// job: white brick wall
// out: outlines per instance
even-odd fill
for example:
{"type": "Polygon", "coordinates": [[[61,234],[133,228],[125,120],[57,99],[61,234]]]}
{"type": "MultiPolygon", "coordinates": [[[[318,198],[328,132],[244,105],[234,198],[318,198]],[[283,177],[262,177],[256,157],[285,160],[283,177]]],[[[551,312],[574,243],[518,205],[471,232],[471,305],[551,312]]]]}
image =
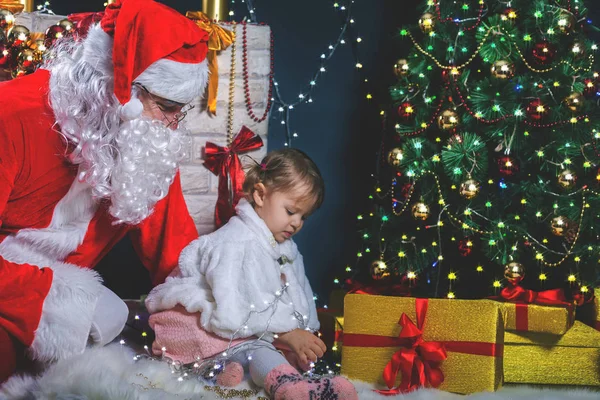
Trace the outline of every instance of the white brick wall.
{"type": "MultiPolygon", "coordinates": [[[[181,170],[183,190],[190,213],[193,217],[200,234],[207,233],[214,229],[214,209],[217,196],[218,178],[202,166],[205,142],[210,141],[222,146],[226,144],[228,115],[231,51],[231,47],[218,55],[219,67],[219,87],[217,99],[217,116],[211,117],[206,111],[205,106],[198,100],[197,105],[186,117],[186,125],[193,134],[189,160],[182,165],[181,170]]],[[[262,116],[268,100],[268,75],[270,71],[270,27],[264,26],[247,26],[248,64],[250,97],[255,116],[262,116]]],[[[264,147],[254,152],[247,154],[259,161],[266,153],[267,141],[268,119],[260,123],[254,122],[248,115],[245,104],[242,59],[242,26],[237,29],[237,40],[233,130],[236,135],[244,124],[263,139],[264,147]]],[[[241,160],[245,164],[246,157],[242,156],[241,160]]]]}
{"type": "MultiPolygon", "coordinates": [[[[182,187],[189,211],[195,222],[200,234],[208,233],[214,229],[214,212],[217,196],[218,177],[214,176],[202,165],[205,142],[210,141],[222,146],[226,144],[227,138],[228,106],[231,51],[231,47],[218,55],[219,69],[219,88],[217,102],[217,116],[211,117],[206,111],[205,104],[198,99],[195,107],[187,116],[185,122],[192,135],[188,158],[181,166],[182,187]]],[[[249,85],[251,101],[255,115],[262,116],[267,103],[268,85],[268,75],[270,71],[270,28],[264,25],[258,26],[248,25],[247,30],[249,85]]],[[[233,129],[236,135],[244,124],[254,132],[262,137],[265,144],[263,148],[248,154],[258,161],[266,154],[268,119],[260,123],[253,122],[247,114],[245,104],[242,59],[242,26],[237,29],[237,39],[233,129]]],[[[65,17],[23,13],[17,16],[17,23],[28,27],[34,32],[44,32],[46,28],[65,17]]],[[[245,164],[245,156],[241,160],[245,164]]]]}

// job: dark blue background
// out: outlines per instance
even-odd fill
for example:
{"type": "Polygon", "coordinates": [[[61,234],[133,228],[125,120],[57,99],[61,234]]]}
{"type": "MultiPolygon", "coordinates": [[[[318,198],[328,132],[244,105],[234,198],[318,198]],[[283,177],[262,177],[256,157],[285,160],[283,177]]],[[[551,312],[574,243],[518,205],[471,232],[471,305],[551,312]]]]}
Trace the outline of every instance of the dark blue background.
{"type": "MultiPolygon", "coordinates": [[[[377,150],[380,142],[379,104],[385,104],[387,88],[393,79],[392,68],[395,59],[406,53],[400,46],[408,46],[396,37],[399,26],[416,23],[419,14],[412,2],[397,0],[356,0],[352,14],[356,22],[353,27],[362,40],[353,52],[350,36],[327,64],[327,71],[319,80],[313,94],[314,103],[300,105],[293,110],[290,122],[291,128],[300,135],[291,145],[307,152],[319,165],[326,183],[326,199],[322,208],[309,219],[297,237],[297,242],[304,256],[307,272],[316,293],[324,297],[331,288],[334,275],[353,259],[357,247],[355,221],[372,186],[371,174],[375,171],[377,150]],[[364,67],[360,72],[355,67],[356,53],[364,67]],[[366,92],[374,93],[373,101],[366,101],[366,92]]],[[[336,40],[342,25],[341,13],[333,8],[333,1],[309,0],[298,2],[275,0],[254,0],[258,21],[268,24],[273,29],[275,44],[275,74],[283,99],[289,102],[295,101],[321,65],[320,55],[336,40]]],[[[98,267],[107,285],[123,297],[136,297],[148,290],[150,282],[126,239],[108,255],[98,267]]],[[[102,0],[97,1],[98,5],[70,0],[55,0],[50,4],[55,13],[64,15],[75,12],[103,10],[102,0]]],[[[283,147],[286,139],[276,106],[270,121],[268,146],[270,150],[283,147]]],[[[164,3],[182,12],[201,9],[201,1],[169,0],[164,3]]],[[[235,20],[248,16],[244,4],[238,1],[235,20]]],[[[347,4],[347,0],[339,0],[340,5],[347,4]]]]}

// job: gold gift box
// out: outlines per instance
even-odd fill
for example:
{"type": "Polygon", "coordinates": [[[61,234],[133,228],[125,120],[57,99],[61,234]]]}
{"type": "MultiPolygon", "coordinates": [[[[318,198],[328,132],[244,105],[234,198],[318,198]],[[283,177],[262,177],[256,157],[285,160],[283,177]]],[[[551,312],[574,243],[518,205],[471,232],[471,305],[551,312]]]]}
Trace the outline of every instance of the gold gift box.
{"type": "Polygon", "coordinates": [[[503,301],[502,306],[504,311],[505,331],[511,331],[528,332],[543,333],[555,335],[562,335],[566,333],[573,324],[574,316],[574,312],[573,307],[561,306],[547,306],[532,304],[517,304],[503,301]],[[523,326],[523,319],[525,319],[525,323],[523,326]]]}
{"type": "Polygon", "coordinates": [[[518,333],[506,332],[505,337],[504,360],[504,372],[505,382],[516,383],[600,386],[600,332],[580,322],[576,321],[566,334],[562,336],[547,335],[536,333],[518,333]]]}
{"type": "Polygon", "coordinates": [[[341,347],[343,339],[343,332],[344,316],[333,311],[319,309],[317,314],[320,324],[320,328],[321,338],[327,346],[327,347],[336,352],[338,347],[341,347]]]}
{"type": "Polygon", "coordinates": [[[595,314],[594,322],[594,326],[596,330],[600,331],[600,289],[596,288],[594,291],[595,298],[594,299],[594,305],[595,309],[594,316],[595,314]]]}
{"type": "MultiPolygon", "coordinates": [[[[451,392],[465,394],[483,391],[494,391],[502,385],[502,349],[504,338],[503,322],[499,303],[488,300],[464,300],[430,299],[423,328],[423,340],[428,341],[455,342],[468,342],[481,345],[488,344],[496,349],[496,356],[471,354],[448,350],[446,360],[441,363],[444,380],[439,389],[451,392]]],[[[349,345],[350,335],[370,335],[397,338],[401,328],[398,322],[403,312],[416,324],[415,298],[349,294],[345,297],[344,316],[344,345],[342,351],[342,373],[350,378],[375,384],[382,389],[386,388],[382,375],[385,367],[399,347],[368,347],[349,345]]],[[[355,336],[354,342],[360,342],[359,336],[355,336]]]]}

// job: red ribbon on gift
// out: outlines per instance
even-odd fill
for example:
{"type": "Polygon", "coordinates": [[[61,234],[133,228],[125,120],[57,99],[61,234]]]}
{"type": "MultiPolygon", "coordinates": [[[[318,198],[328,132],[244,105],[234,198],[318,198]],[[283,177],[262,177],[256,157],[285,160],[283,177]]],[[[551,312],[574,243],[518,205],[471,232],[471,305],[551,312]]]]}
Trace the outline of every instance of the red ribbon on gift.
{"type": "Polygon", "coordinates": [[[383,377],[389,390],[378,390],[380,394],[391,395],[408,392],[423,386],[439,387],[444,380],[444,376],[438,365],[447,358],[446,348],[443,343],[431,341],[427,342],[422,339],[423,327],[428,305],[428,299],[416,299],[416,305],[417,325],[403,312],[398,323],[402,326],[398,339],[406,341],[406,345],[395,353],[384,369],[383,377]],[[402,374],[400,386],[394,388],[398,372],[402,374]]]}
{"type": "Polygon", "coordinates": [[[398,337],[390,337],[374,335],[344,333],[344,346],[359,347],[403,347],[393,355],[384,370],[383,377],[389,390],[377,390],[378,393],[385,395],[393,395],[409,392],[423,386],[439,387],[443,382],[444,376],[440,368],[440,363],[447,358],[447,352],[454,352],[484,356],[501,357],[503,353],[503,344],[479,342],[447,341],[424,341],[422,337],[424,322],[428,306],[428,299],[415,299],[417,319],[417,325],[403,312],[398,323],[403,327],[398,337]],[[393,388],[399,371],[402,375],[400,386],[393,388]]]}
{"type": "Polygon", "coordinates": [[[522,288],[521,286],[516,285],[504,288],[501,292],[498,300],[515,303],[516,311],[516,331],[528,331],[528,306],[532,304],[548,306],[565,306],[569,311],[571,321],[573,318],[573,305],[567,301],[563,289],[554,289],[538,292],[522,288]]]}
{"type": "Polygon", "coordinates": [[[220,227],[228,221],[234,214],[235,207],[243,195],[242,190],[245,175],[238,155],[247,152],[261,148],[263,145],[263,140],[244,125],[234,139],[230,147],[222,147],[210,142],[206,142],[205,159],[204,164],[211,172],[219,177],[218,196],[215,212],[215,220],[217,227],[220,227]],[[231,181],[231,194],[229,190],[228,180],[231,181]]]}

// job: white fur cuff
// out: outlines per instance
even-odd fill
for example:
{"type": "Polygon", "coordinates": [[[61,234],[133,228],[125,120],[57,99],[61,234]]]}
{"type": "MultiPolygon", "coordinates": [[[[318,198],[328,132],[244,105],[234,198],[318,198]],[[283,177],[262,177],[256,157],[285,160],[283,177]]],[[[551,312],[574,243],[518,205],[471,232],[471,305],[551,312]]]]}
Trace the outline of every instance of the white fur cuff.
{"type": "Polygon", "coordinates": [[[41,319],[32,344],[29,350],[32,359],[43,362],[51,362],[66,358],[72,355],[82,353],[86,347],[98,296],[102,288],[101,278],[95,271],[69,264],[57,262],[50,266],[53,271],[53,279],[51,287],[43,305],[41,319]]]}

